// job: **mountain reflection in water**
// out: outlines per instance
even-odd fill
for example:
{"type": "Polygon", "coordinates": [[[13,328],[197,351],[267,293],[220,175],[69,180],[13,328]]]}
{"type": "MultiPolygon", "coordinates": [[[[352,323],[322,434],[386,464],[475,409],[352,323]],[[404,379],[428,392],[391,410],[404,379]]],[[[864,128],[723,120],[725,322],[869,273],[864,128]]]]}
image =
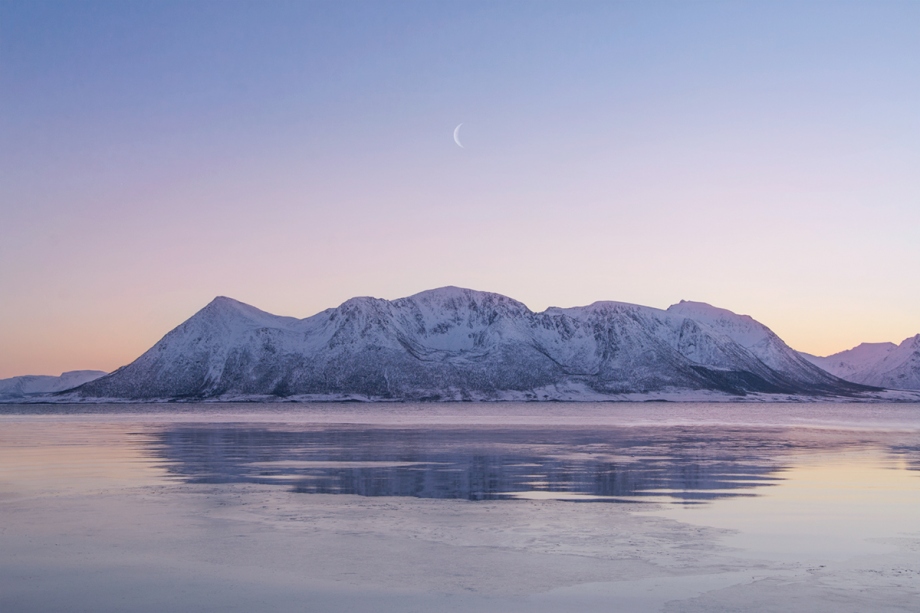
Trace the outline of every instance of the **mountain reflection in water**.
{"type": "Polygon", "coordinates": [[[684,427],[554,427],[506,428],[484,427],[395,428],[367,426],[266,426],[212,424],[208,425],[176,425],[159,433],[152,442],[156,455],[161,455],[177,478],[193,483],[253,483],[282,485],[298,492],[479,500],[528,497],[627,502],[652,499],[691,503],[731,496],[754,495],[756,489],[780,481],[789,455],[818,446],[814,441],[790,440],[783,429],[764,429],[684,427]]]}

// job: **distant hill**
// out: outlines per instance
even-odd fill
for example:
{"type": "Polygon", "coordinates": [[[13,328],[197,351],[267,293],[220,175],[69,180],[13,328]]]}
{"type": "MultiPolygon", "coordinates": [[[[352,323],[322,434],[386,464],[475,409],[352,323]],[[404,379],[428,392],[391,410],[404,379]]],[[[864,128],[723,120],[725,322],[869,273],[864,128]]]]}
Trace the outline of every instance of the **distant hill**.
{"type": "Polygon", "coordinates": [[[899,346],[892,343],[863,343],[854,348],[825,357],[819,357],[804,353],[800,354],[812,363],[841,378],[854,382],[884,388],[908,390],[920,390],[920,334],[904,340],[899,346]]]}
{"type": "Polygon", "coordinates": [[[304,319],[276,316],[229,298],[219,297],[172,331],[131,364],[78,388],[76,399],[177,400],[225,399],[360,400],[591,400],[651,398],[698,399],[766,394],[824,397],[850,396],[872,389],[831,375],[800,356],[765,326],[749,317],[701,303],[682,302],[664,310],[617,302],[600,302],[577,308],[551,308],[539,313],[503,295],[447,286],[393,301],[362,297],[304,319]]]}
{"type": "Polygon", "coordinates": [[[104,371],[89,370],[68,371],[59,376],[30,375],[14,377],[0,380],[0,399],[10,399],[25,398],[33,396],[64,391],[74,388],[105,375],[104,371]]]}

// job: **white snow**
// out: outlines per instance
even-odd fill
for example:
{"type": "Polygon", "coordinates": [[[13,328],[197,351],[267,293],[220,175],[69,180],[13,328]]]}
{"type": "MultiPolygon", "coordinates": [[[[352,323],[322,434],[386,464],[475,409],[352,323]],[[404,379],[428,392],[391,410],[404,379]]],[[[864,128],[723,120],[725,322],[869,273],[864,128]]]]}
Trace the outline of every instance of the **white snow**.
{"type": "Polygon", "coordinates": [[[23,398],[36,395],[60,392],[74,388],[85,383],[96,379],[106,374],[102,371],[90,370],[66,371],[59,376],[37,375],[28,375],[9,378],[0,380],[0,398],[5,399],[23,398]]]}
{"type": "Polygon", "coordinates": [[[352,298],[338,307],[304,319],[276,316],[226,297],[218,297],[130,365],[84,388],[85,395],[108,399],[311,398],[486,400],[590,400],[720,395],[735,396],[751,392],[792,395],[848,393],[854,390],[799,356],[766,327],[749,317],[701,303],[682,302],[666,310],[606,300],[582,307],[552,308],[537,314],[518,301],[501,295],[448,286],[392,301],[368,297],[352,298]]]}
{"type": "Polygon", "coordinates": [[[857,383],[885,388],[907,390],[920,390],[920,334],[906,339],[899,345],[892,343],[863,343],[854,348],[825,357],[820,357],[802,353],[804,358],[838,377],[857,383]]]}

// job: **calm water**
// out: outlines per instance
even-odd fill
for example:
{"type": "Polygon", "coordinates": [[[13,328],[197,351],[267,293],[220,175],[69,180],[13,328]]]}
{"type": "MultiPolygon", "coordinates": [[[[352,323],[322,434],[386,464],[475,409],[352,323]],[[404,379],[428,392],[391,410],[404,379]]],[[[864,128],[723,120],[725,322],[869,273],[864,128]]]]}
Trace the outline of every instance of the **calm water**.
{"type": "Polygon", "coordinates": [[[543,498],[620,503],[649,501],[694,504],[735,497],[764,497],[802,466],[826,465],[837,470],[845,463],[902,473],[909,483],[920,468],[920,405],[878,405],[556,404],[247,405],[192,405],[0,406],[0,479],[12,487],[28,475],[39,481],[53,480],[65,452],[79,456],[67,460],[66,474],[98,471],[117,448],[140,473],[157,474],[160,479],[202,484],[235,483],[269,484],[305,494],[318,493],[479,500],[543,498]]]}
{"type": "MultiPolygon", "coordinates": [[[[67,517],[81,495],[122,490],[136,502],[138,488],[176,485],[215,493],[240,483],[292,493],[305,503],[317,494],[351,494],[374,500],[440,499],[513,509],[524,501],[545,499],[619,506],[641,514],[732,531],[719,538],[739,556],[823,568],[830,562],[891,551],[891,538],[920,536],[920,405],[910,404],[551,404],[405,404],[383,405],[328,404],[0,406],[0,504],[29,505],[51,517],[67,517]]],[[[167,529],[141,526],[132,514],[114,507],[111,512],[94,510],[75,534],[123,534],[103,546],[93,537],[75,537],[82,548],[72,568],[95,568],[85,560],[101,559],[136,532],[167,529]]],[[[19,545],[32,577],[51,571],[61,536],[43,538],[45,527],[15,528],[34,531],[35,557],[27,540],[19,545]]],[[[95,589],[85,597],[85,611],[101,606],[95,589]]],[[[200,588],[199,606],[215,588],[200,588]]],[[[36,597],[34,610],[55,606],[36,597]]],[[[26,594],[8,602],[31,603],[32,595],[26,594]]],[[[166,545],[166,568],[174,564],[170,548],[166,545]]],[[[718,576],[734,581],[730,565],[718,576]]],[[[340,610],[343,601],[335,600],[329,610],[340,610]]],[[[164,605],[151,596],[151,610],[164,605]]]]}

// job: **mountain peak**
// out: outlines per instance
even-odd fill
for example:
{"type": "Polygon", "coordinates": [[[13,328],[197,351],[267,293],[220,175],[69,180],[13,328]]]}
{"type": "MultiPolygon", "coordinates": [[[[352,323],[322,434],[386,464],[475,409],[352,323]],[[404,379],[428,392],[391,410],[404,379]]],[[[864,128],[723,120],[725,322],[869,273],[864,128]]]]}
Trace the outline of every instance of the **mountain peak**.
{"type": "Polygon", "coordinates": [[[422,291],[408,297],[412,299],[427,298],[441,298],[445,299],[466,298],[484,298],[491,297],[512,300],[512,299],[497,293],[477,290],[450,285],[422,291]]]}
{"type": "Polygon", "coordinates": [[[529,312],[528,308],[522,303],[501,294],[476,290],[454,286],[446,286],[424,291],[400,300],[406,300],[421,304],[426,304],[440,306],[460,306],[474,304],[478,306],[486,304],[496,305],[501,304],[514,307],[529,312]]]}
{"type": "Polygon", "coordinates": [[[421,291],[409,297],[412,298],[429,295],[435,295],[448,297],[466,295],[473,293],[478,294],[484,294],[488,292],[484,292],[462,287],[451,285],[421,291]]]}
{"type": "Polygon", "coordinates": [[[204,308],[206,309],[215,310],[238,310],[241,308],[256,308],[235,299],[223,295],[214,297],[204,308]]]}
{"type": "Polygon", "coordinates": [[[748,315],[741,315],[727,309],[716,307],[708,303],[695,301],[681,300],[676,304],[669,306],[666,310],[672,313],[681,315],[695,319],[702,317],[710,319],[744,319],[753,322],[756,321],[748,315]]]}
{"type": "Polygon", "coordinates": [[[292,318],[274,315],[242,302],[225,296],[217,296],[203,308],[194,315],[189,321],[196,320],[230,322],[244,321],[253,325],[268,327],[275,327],[284,322],[296,321],[292,318]]]}
{"type": "MultiPolygon", "coordinates": [[[[864,342],[851,349],[845,351],[857,351],[880,350],[889,350],[895,348],[897,345],[891,342],[864,342]]],[[[911,339],[906,339],[906,342],[911,339]]]]}

